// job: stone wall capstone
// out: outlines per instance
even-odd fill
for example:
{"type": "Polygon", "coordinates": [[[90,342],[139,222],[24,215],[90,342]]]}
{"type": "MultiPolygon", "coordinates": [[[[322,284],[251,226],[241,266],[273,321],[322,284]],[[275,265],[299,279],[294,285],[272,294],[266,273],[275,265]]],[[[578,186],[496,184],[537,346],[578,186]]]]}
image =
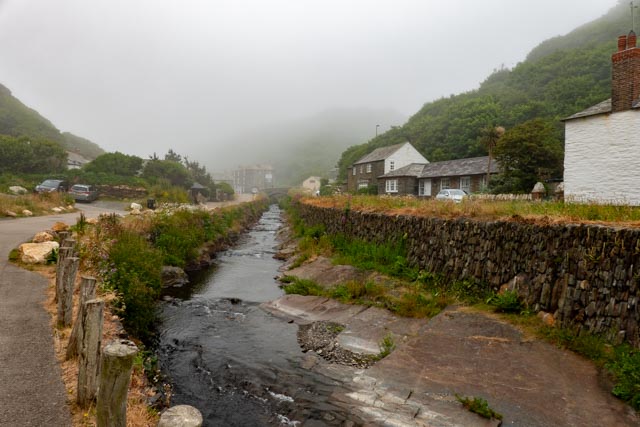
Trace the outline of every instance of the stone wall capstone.
{"type": "Polygon", "coordinates": [[[343,209],[318,207],[298,202],[297,208],[302,219],[310,226],[323,224],[329,234],[343,233],[349,236],[375,243],[394,242],[405,239],[410,265],[445,276],[449,280],[473,279],[494,290],[506,284],[516,291],[530,308],[552,313],[560,325],[577,333],[587,332],[603,335],[614,343],[626,341],[640,347],[639,321],[640,279],[640,229],[578,224],[534,224],[524,220],[483,222],[470,219],[446,219],[352,211],[343,209]]]}

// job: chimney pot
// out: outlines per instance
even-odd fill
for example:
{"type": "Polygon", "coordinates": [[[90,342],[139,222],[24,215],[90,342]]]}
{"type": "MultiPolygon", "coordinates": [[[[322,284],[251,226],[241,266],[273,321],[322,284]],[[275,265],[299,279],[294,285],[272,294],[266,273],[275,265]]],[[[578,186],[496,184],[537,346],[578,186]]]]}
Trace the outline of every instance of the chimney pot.
{"type": "Polygon", "coordinates": [[[627,43],[627,37],[626,35],[622,35],[618,37],[618,51],[622,51],[626,49],[627,43]]]}
{"type": "Polygon", "coordinates": [[[636,43],[637,37],[634,31],[630,31],[630,32],[627,37],[627,49],[631,49],[636,47],[636,43]]]}

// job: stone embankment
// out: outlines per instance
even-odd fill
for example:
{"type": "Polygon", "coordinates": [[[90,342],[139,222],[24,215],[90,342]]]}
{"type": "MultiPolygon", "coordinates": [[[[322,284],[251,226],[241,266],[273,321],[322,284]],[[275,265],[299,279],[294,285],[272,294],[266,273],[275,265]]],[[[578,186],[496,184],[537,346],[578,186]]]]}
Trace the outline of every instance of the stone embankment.
{"type": "Polygon", "coordinates": [[[604,335],[615,343],[626,341],[636,346],[640,346],[640,311],[638,307],[640,296],[640,229],[581,224],[542,224],[530,223],[523,220],[482,222],[470,219],[446,219],[352,211],[343,209],[318,207],[299,202],[298,209],[301,218],[309,225],[323,224],[328,234],[343,233],[353,237],[376,243],[405,241],[410,264],[430,272],[442,274],[450,280],[473,279],[495,289],[505,285],[515,290],[531,309],[552,313],[557,323],[576,332],[586,331],[604,335]]]}

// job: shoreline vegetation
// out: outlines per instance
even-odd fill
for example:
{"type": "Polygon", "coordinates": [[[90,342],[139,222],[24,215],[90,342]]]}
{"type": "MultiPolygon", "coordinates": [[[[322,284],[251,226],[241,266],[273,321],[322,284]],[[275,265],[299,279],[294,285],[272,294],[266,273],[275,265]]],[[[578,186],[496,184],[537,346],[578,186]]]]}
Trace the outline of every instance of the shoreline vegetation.
{"type": "MultiPolygon", "coordinates": [[[[158,419],[158,410],[169,405],[171,396],[170,386],[163,383],[154,354],[150,349],[153,344],[155,329],[155,306],[161,295],[162,288],[161,269],[166,265],[195,270],[210,265],[215,253],[229,246],[247,228],[256,222],[268,205],[266,198],[211,210],[186,207],[178,205],[169,209],[122,217],[115,215],[103,215],[95,221],[88,221],[82,214],[71,228],[80,259],[80,269],[77,276],[76,286],[82,276],[92,276],[98,279],[98,297],[105,300],[103,343],[112,339],[125,337],[134,340],[141,350],[135,360],[128,398],[128,425],[143,426],[156,426],[158,419]]],[[[65,360],[66,349],[72,327],[63,328],[58,326],[55,317],[55,265],[31,268],[49,279],[49,286],[45,308],[51,315],[55,352],[59,362],[74,426],[95,426],[95,405],[85,410],[76,405],[77,359],[65,360]]],[[[77,285],[74,297],[74,319],[77,312],[79,295],[77,285]]]]}
{"type": "Polygon", "coordinates": [[[546,318],[523,304],[514,291],[496,289],[471,280],[447,281],[439,274],[422,270],[409,265],[403,243],[374,244],[340,234],[330,235],[322,225],[308,227],[296,212],[296,203],[304,203],[328,208],[349,209],[391,214],[426,215],[450,218],[472,217],[477,220],[509,220],[509,215],[518,215],[517,221],[523,220],[550,223],[563,223],[568,220],[582,222],[584,217],[590,217],[590,221],[640,226],[640,209],[632,207],[594,206],[564,206],[554,202],[532,203],[497,202],[498,207],[488,208],[473,201],[464,202],[460,204],[420,201],[413,198],[386,198],[363,196],[336,196],[330,197],[296,199],[285,206],[292,237],[296,250],[288,261],[289,271],[323,257],[331,259],[334,265],[350,265],[361,271],[375,273],[362,275],[331,286],[324,286],[311,280],[295,277],[284,272],[281,278],[282,286],[286,293],[329,297],[344,303],[384,308],[397,315],[406,317],[431,318],[450,305],[460,305],[495,316],[519,328],[527,334],[574,352],[592,361],[611,385],[611,393],[630,405],[636,410],[640,410],[640,351],[627,344],[613,345],[600,336],[588,334],[576,334],[556,326],[546,318]],[[519,214],[511,214],[516,207],[519,214]],[[522,209],[523,205],[529,205],[529,209],[522,209]]]}

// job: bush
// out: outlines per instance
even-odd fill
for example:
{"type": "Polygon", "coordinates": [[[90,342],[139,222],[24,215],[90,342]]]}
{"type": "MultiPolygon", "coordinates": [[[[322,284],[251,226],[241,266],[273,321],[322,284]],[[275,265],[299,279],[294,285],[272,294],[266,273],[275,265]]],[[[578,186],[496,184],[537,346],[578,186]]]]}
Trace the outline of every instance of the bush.
{"type": "Polygon", "coordinates": [[[123,316],[125,326],[130,333],[142,339],[149,339],[152,335],[153,323],[155,319],[155,302],[160,295],[161,283],[162,255],[160,251],[151,247],[143,237],[133,232],[123,230],[118,235],[109,252],[108,260],[110,267],[105,273],[104,281],[106,286],[115,290],[121,297],[116,307],[123,316]]]}
{"type": "Polygon", "coordinates": [[[522,303],[519,299],[517,292],[509,290],[507,290],[502,293],[493,296],[487,301],[495,307],[495,311],[505,313],[520,313],[523,309],[522,303]]]}

